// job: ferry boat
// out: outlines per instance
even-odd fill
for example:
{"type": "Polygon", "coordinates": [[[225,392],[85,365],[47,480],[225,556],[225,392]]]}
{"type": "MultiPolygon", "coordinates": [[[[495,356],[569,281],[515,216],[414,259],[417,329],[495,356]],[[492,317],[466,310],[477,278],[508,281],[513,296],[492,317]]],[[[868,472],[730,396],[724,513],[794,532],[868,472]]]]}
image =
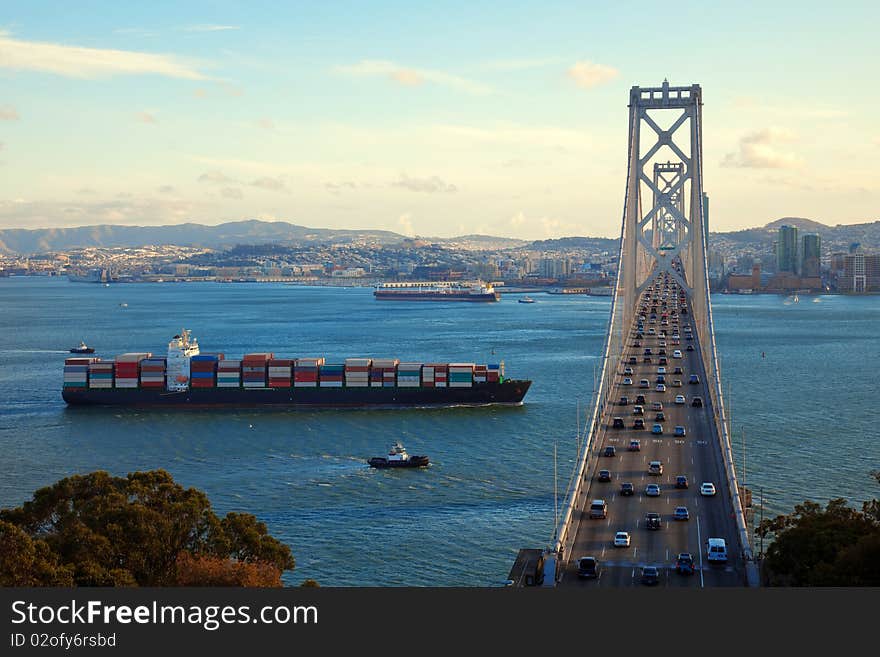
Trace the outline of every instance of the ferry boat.
{"type": "Polygon", "coordinates": [[[367,461],[370,466],[376,468],[402,468],[425,467],[429,466],[429,457],[421,455],[409,455],[403,446],[400,442],[396,442],[392,446],[387,456],[381,457],[372,457],[367,461]]]}
{"type": "Polygon", "coordinates": [[[500,300],[501,295],[492,284],[478,280],[471,282],[392,282],[379,284],[374,292],[374,298],[381,300],[453,301],[484,302],[496,302],[500,300]]]}

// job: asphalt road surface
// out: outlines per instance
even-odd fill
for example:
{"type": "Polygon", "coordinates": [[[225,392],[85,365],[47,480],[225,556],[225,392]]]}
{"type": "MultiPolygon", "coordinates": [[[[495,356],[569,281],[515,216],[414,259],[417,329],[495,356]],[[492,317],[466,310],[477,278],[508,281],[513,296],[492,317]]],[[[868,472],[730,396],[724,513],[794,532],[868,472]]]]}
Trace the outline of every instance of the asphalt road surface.
{"type": "MultiPolygon", "coordinates": [[[[611,399],[627,396],[630,401],[625,407],[616,402],[606,407],[597,441],[600,456],[593,458],[585,475],[590,480],[583,507],[575,512],[576,538],[561,575],[560,586],[599,587],[641,586],[641,567],[650,565],[659,567],[660,586],[704,587],[744,585],[744,569],[722,462],[721,450],[715,427],[692,314],[679,315],[680,344],[673,345],[673,321],[661,326],[661,304],[657,302],[657,323],[644,322],[644,336],[639,347],[634,347],[636,325],[629,328],[625,360],[635,355],[638,364],[619,363],[611,399]],[[726,539],[728,562],[708,564],[706,542],[709,537],[726,539]],[[584,555],[598,558],[601,572],[597,580],[578,578],[576,560],[584,555]],[[676,556],[683,551],[692,554],[697,565],[694,575],[680,575],[674,570],[676,556]],[[666,392],[656,392],[660,341],[666,339],[666,392]],[[607,504],[607,519],[590,519],[588,510],[592,499],[604,499],[607,504]],[[651,409],[653,402],[662,402],[664,416],[662,436],[652,434],[656,411],[651,409]],[[646,529],[645,517],[648,512],[658,512],[663,522],[659,530],[646,529]],[[612,544],[617,531],[630,532],[631,547],[616,547],[612,544]],[[645,394],[645,416],[633,415],[633,399],[639,394],[645,394]],[[713,497],[700,495],[700,483],[713,482],[718,493],[713,497]],[[687,506],[690,517],[687,521],[672,519],[676,506],[687,506]],[[648,462],[655,460],[663,462],[662,476],[648,474],[648,462]],[[646,485],[656,482],[662,489],[659,497],[645,496],[646,485]],[[620,496],[620,490],[623,482],[634,484],[634,496],[620,496]],[[676,475],[688,476],[688,489],[675,489],[676,475]],[[611,482],[599,482],[596,475],[601,468],[611,471],[611,482]],[[645,430],[632,429],[634,417],[644,417],[645,430]],[[612,429],[613,417],[623,417],[625,429],[612,429]],[[673,435],[675,425],[685,426],[686,435],[680,438],[673,435]],[[645,347],[652,349],[652,364],[643,363],[645,347]],[[640,440],[640,451],[628,451],[631,439],[640,440]],[[616,456],[601,456],[606,446],[615,446],[616,456]],[[688,340],[684,327],[691,323],[694,339],[688,340]],[[702,397],[703,407],[691,406],[694,396],[702,397]],[[690,374],[698,374],[700,384],[688,384],[690,374]],[[685,395],[686,404],[673,403],[677,394],[685,395]],[[639,388],[640,379],[649,379],[650,389],[639,388]],[[633,385],[623,385],[624,376],[632,378],[633,385]],[[625,367],[632,367],[633,375],[623,375],[625,367]],[[672,357],[675,349],[681,350],[681,359],[672,357]],[[681,388],[670,385],[675,379],[681,380],[681,388]],[[672,374],[677,366],[682,368],[682,374],[672,374]],[[669,334],[664,338],[659,336],[661,328],[669,334]],[[687,352],[687,344],[694,344],[694,351],[687,352]],[[647,335],[652,327],[658,336],[647,335]]],[[[678,296],[674,284],[670,281],[670,300],[678,296]]],[[[669,303],[670,315],[675,306],[669,303]]]]}

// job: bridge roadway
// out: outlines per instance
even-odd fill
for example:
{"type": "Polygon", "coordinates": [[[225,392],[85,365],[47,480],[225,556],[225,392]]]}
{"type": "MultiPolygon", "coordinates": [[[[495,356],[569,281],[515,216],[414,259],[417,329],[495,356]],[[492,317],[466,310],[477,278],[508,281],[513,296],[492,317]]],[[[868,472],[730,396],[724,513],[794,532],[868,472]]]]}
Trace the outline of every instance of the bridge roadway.
{"type": "MultiPolygon", "coordinates": [[[[743,563],[714,424],[697,335],[688,301],[689,314],[679,316],[680,345],[672,345],[672,319],[669,327],[660,326],[662,310],[658,302],[657,324],[644,323],[644,337],[639,348],[633,346],[637,326],[627,327],[628,336],[624,361],[635,355],[638,364],[618,363],[611,399],[616,401],[606,407],[597,438],[599,456],[593,458],[585,476],[590,478],[582,509],[578,510],[576,539],[562,571],[559,586],[592,587],[621,587],[641,585],[641,568],[650,564],[660,569],[660,586],[694,587],[744,586],[743,563]],[[706,538],[725,538],[728,550],[728,564],[707,564],[706,538]],[[657,392],[659,330],[667,329],[666,393],[657,392]],[[576,560],[584,555],[598,558],[601,572],[598,580],[578,578],[576,560]],[[645,430],[633,430],[633,398],[645,393],[645,430]],[[689,552],[697,566],[694,575],[680,575],[673,569],[679,552],[689,552]],[[651,429],[656,420],[650,404],[655,401],[663,402],[663,435],[652,435],[651,429]],[[593,499],[607,500],[607,519],[590,519],[588,507],[593,499]],[[663,528],[651,531],[644,526],[646,512],[659,512],[663,528]],[[613,547],[615,532],[628,531],[631,537],[630,548],[613,547]],[[648,462],[660,459],[665,467],[662,476],[648,475],[648,462]],[[713,482],[718,493],[713,497],[700,496],[700,483],[713,482]],[[673,520],[674,508],[680,505],[688,507],[690,520],[673,520]],[[644,490],[649,483],[660,483],[661,497],[647,497],[644,490]],[[620,496],[622,482],[632,482],[636,492],[631,496],[620,496]],[[686,474],[690,486],[686,489],[675,489],[675,477],[686,474]],[[622,385],[624,368],[633,367],[633,385],[622,385]],[[611,471],[612,482],[598,482],[597,475],[600,468],[611,471]],[[613,417],[623,417],[626,429],[612,429],[613,417]],[[635,438],[641,441],[641,451],[628,451],[629,441],[635,438]],[[646,346],[653,350],[652,364],[642,363],[646,346]],[[672,436],[675,425],[686,427],[686,437],[672,436]],[[602,456],[605,447],[613,444],[617,450],[614,457],[602,456]],[[704,407],[691,407],[693,396],[702,396],[704,407]],[[686,396],[686,405],[673,404],[678,393],[686,396]],[[693,340],[687,340],[684,325],[692,324],[693,340]],[[688,384],[690,374],[699,374],[700,384],[688,384]],[[639,380],[647,377],[650,389],[639,389],[639,380]],[[617,400],[626,395],[631,403],[621,407],[617,400]],[[674,349],[681,349],[682,359],[672,358],[674,349]],[[683,368],[682,375],[671,374],[677,365],[683,368]],[[682,381],[681,388],[669,385],[676,378],[682,381]],[[654,328],[658,337],[648,336],[648,328],[654,328]],[[695,345],[693,352],[686,351],[687,343],[695,345]]],[[[669,295],[677,294],[674,282],[669,295]]]]}

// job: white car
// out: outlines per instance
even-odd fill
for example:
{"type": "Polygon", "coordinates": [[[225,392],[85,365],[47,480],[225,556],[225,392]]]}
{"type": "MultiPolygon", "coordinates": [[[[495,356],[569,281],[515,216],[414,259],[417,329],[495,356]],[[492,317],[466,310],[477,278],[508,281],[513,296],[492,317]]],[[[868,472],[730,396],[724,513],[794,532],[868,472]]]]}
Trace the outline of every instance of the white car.
{"type": "Polygon", "coordinates": [[[622,382],[622,385],[626,385],[628,386],[633,384],[633,382],[631,378],[627,377],[625,377],[622,382]]]}
{"type": "Polygon", "coordinates": [[[614,547],[629,547],[631,542],[631,538],[628,532],[624,531],[618,531],[615,536],[614,541],[614,547]]]}
{"type": "Polygon", "coordinates": [[[680,359],[682,358],[682,352],[679,350],[674,350],[673,353],[673,358],[680,359]]]}
{"type": "Polygon", "coordinates": [[[701,484],[700,491],[701,496],[713,496],[716,494],[716,490],[714,484],[710,482],[705,482],[701,484]]]}
{"type": "Polygon", "coordinates": [[[666,391],[666,387],[665,384],[657,384],[656,388],[656,392],[664,392],[666,391]]]}
{"type": "Polygon", "coordinates": [[[660,486],[657,484],[647,484],[645,491],[645,495],[654,497],[656,496],[660,496],[661,492],[660,486]]]}
{"type": "Polygon", "coordinates": [[[657,373],[660,374],[666,374],[666,368],[662,366],[660,367],[658,367],[658,369],[657,373]]]}
{"type": "MultiPolygon", "coordinates": [[[[679,394],[675,396],[674,402],[675,404],[682,405],[686,403],[686,399],[684,395],[679,394]]],[[[680,383],[679,381],[679,385],[681,385],[680,383]]]]}

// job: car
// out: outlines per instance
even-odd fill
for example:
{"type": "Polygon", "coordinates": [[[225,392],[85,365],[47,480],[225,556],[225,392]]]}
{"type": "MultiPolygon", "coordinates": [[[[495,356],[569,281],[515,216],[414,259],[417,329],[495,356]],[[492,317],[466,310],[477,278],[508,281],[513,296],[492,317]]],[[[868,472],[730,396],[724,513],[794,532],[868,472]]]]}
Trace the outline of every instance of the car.
{"type": "Polygon", "coordinates": [[[635,356],[631,356],[628,360],[627,362],[631,365],[635,365],[638,362],[636,357],[635,356]]]}
{"type": "Polygon", "coordinates": [[[647,512],[645,521],[646,523],[646,528],[650,530],[658,530],[662,528],[662,522],[660,514],[656,512],[647,512]]]}
{"type": "Polygon", "coordinates": [[[716,490],[714,484],[710,482],[702,482],[700,489],[700,494],[703,496],[716,496],[716,490]]]}
{"type": "Polygon", "coordinates": [[[644,349],[644,355],[652,355],[652,349],[649,347],[644,349]]]}
{"type": "Polygon", "coordinates": [[[603,456],[608,457],[612,457],[616,456],[616,450],[614,446],[608,446],[605,447],[603,454],[603,456]]]}
{"type": "Polygon", "coordinates": [[[689,377],[689,384],[700,384],[700,379],[698,375],[696,374],[691,374],[689,377]]]}
{"type": "Polygon", "coordinates": [[[633,406],[633,415],[644,415],[644,410],[643,406],[637,404],[633,406]]]}
{"type": "Polygon", "coordinates": [[[644,419],[640,418],[635,418],[633,422],[633,427],[631,427],[635,430],[644,430],[645,428],[645,424],[644,419]]]}
{"type": "Polygon", "coordinates": [[[686,399],[684,395],[680,394],[674,398],[674,403],[680,405],[682,405],[686,403],[686,399]]]}
{"type": "Polygon", "coordinates": [[[665,375],[666,373],[666,368],[664,367],[658,367],[657,373],[660,375],[665,375]]]}
{"type": "Polygon", "coordinates": [[[680,379],[676,379],[674,380],[673,380],[671,385],[674,387],[682,387],[682,382],[680,379]]]}
{"type": "Polygon", "coordinates": [[[616,429],[624,429],[625,427],[624,421],[622,417],[614,417],[613,420],[612,427],[616,429]]]}
{"type": "MultiPolygon", "coordinates": [[[[649,328],[648,331],[648,335],[652,336],[656,335],[656,332],[654,328],[649,328]]],[[[655,319],[651,319],[650,321],[651,323],[655,323],[656,321],[655,319]]]]}
{"type": "Polygon", "coordinates": [[[657,422],[661,422],[665,421],[665,414],[661,411],[660,411],[656,413],[654,420],[657,422]]]}
{"type": "Polygon", "coordinates": [[[594,499],[591,504],[589,515],[591,519],[605,519],[607,516],[607,503],[602,499],[594,499]]]}
{"type": "Polygon", "coordinates": [[[679,350],[674,350],[673,353],[673,358],[680,359],[683,357],[682,354],[683,353],[679,350]]]}
{"type": "Polygon", "coordinates": [[[658,345],[660,347],[666,347],[666,341],[664,340],[659,340],[658,345]]]}
{"type": "Polygon", "coordinates": [[[684,575],[693,575],[695,571],[695,564],[693,556],[689,553],[679,553],[676,559],[675,569],[677,573],[684,575]]]}
{"type": "Polygon", "coordinates": [[[615,535],[613,543],[615,547],[629,547],[631,543],[631,538],[628,532],[624,531],[618,531],[615,535]]]}
{"type": "Polygon", "coordinates": [[[694,407],[702,407],[703,405],[703,401],[701,397],[697,396],[695,396],[692,401],[691,406],[694,407]]]}
{"type": "Polygon", "coordinates": [[[662,356],[658,359],[658,363],[661,365],[666,365],[667,363],[667,358],[662,356]]]}
{"type": "MultiPolygon", "coordinates": [[[[694,348],[692,344],[688,344],[686,350],[689,352],[693,352],[694,350],[694,348]]],[[[689,335],[689,339],[691,339],[690,337],[689,335]]]]}
{"type": "Polygon", "coordinates": [[[686,475],[677,475],[675,482],[675,489],[687,489],[689,484],[688,485],[688,480],[686,475]]]}
{"type": "Polygon", "coordinates": [[[660,496],[661,492],[660,486],[657,484],[647,484],[645,491],[645,495],[651,497],[655,497],[660,496]]]}
{"type": "Polygon", "coordinates": [[[666,391],[666,387],[664,383],[658,383],[656,386],[656,392],[664,392],[666,391]]]}
{"type": "Polygon", "coordinates": [[[649,388],[650,384],[649,380],[647,379],[641,379],[639,383],[639,387],[642,388],[649,388]]]}
{"type": "Polygon", "coordinates": [[[651,364],[652,362],[652,357],[650,356],[644,356],[643,359],[643,363],[647,364],[651,364]]]}
{"type": "Polygon", "coordinates": [[[628,451],[640,451],[640,442],[638,439],[634,439],[629,442],[628,451]]]}
{"type": "Polygon", "coordinates": [[[665,375],[662,375],[662,374],[657,376],[655,382],[659,384],[665,384],[665,375]]]}
{"type": "Polygon", "coordinates": [[[673,516],[674,520],[682,520],[686,521],[689,520],[689,512],[686,506],[677,506],[674,511],[673,516]]]}
{"type": "Polygon", "coordinates": [[[642,346],[640,341],[637,338],[637,340],[633,342],[632,346],[635,348],[639,348],[642,346]]]}
{"type": "Polygon", "coordinates": [[[663,428],[662,424],[658,423],[654,423],[652,427],[651,433],[655,435],[662,435],[663,433],[663,428]]]}
{"type": "Polygon", "coordinates": [[[673,371],[673,374],[679,375],[683,374],[683,372],[682,367],[678,366],[676,366],[673,371]]]}
{"type": "Polygon", "coordinates": [[[663,410],[663,407],[662,402],[656,401],[652,403],[652,410],[655,411],[659,411],[663,410]]]}
{"type": "Polygon", "coordinates": [[[585,556],[577,559],[578,578],[595,579],[599,577],[600,571],[599,561],[594,557],[590,556],[585,556]]]}
{"type": "Polygon", "coordinates": [[[629,385],[633,385],[633,380],[629,377],[624,377],[622,381],[622,385],[629,386],[629,385]]]}
{"type": "Polygon", "coordinates": [[[662,348],[658,350],[658,355],[662,356],[666,356],[667,354],[665,349],[663,348],[662,348]]]}
{"type": "Polygon", "coordinates": [[[638,394],[640,395],[637,395],[635,403],[638,404],[642,405],[646,403],[645,396],[642,394],[638,394]]]}
{"type": "Polygon", "coordinates": [[[711,563],[715,563],[719,562],[723,563],[727,561],[728,557],[727,555],[726,542],[723,538],[715,538],[709,537],[706,542],[707,548],[707,560],[711,563]]]}
{"type": "Polygon", "coordinates": [[[628,366],[624,368],[624,375],[628,375],[629,376],[633,375],[633,368],[628,366]]]}
{"type": "Polygon", "coordinates": [[[603,482],[611,482],[611,475],[610,471],[606,469],[601,469],[603,470],[599,470],[598,477],[598,481],[603,482]]]}
{"type": "Polygon", "coordinates": [[[662,462],[658,460],[653,461],[649,462],[648,470],[648,474],[653,475],[663,475],[663,466],[662,462]]]}
{"type": "Polygon", "coordinates": [[[630,482],[623,482],[621,486],[620,492],[621,496],[629,496],[634,495],[634,485],[630,482]]]}
{"type": "Polygon", "coordinates": [[[673,435],[676,437],[685,437],[686,435],[686,430],[684,426],[680,425],[675,425],[673,435]]]}
{"type": "Polygon", "coordinates": [[[627,397],[626,396],[622,396],[619,401],[619,405],[624,406],[628,405],[629,401],[627,397]]]}

